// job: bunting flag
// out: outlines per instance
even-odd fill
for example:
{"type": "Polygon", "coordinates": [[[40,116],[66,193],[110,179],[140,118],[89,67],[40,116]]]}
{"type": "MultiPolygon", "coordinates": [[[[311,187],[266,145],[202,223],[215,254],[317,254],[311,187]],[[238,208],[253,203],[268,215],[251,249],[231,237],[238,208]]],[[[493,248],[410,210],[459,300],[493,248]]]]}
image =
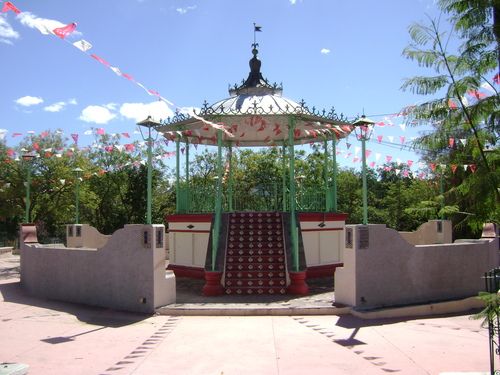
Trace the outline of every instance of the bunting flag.
{"type": "Polygon", "coordinates": [[[8,2],[5,2],[2,8],[2,12],[8,12],[9,10],[15,13],[16,14],[20,14],[21,12],[18,8],[11,3],[12,2],[6,1],[8,2]]]}
{"type": "Polygon", "coordinates": [[[452,148],[453,148],[455,143],[455,139],[453,138],[449,138],[449,147],[452,148]]]}
{"type": "Polygon", "coordinates": [[[69,35],[73,33],[76,28],[77,24],[76,23],[72,23],[62,27],[53,29],[53,32],[54,34],[62,39],[64,39],[69,35]]]}
{"type": "Polygon", "coordinates": [[[109,63],[100,57],[94,54],[91,54],[90,56],[102,64],[108,67],[110,67],[110,63],[109,63]]]}
{"type": "Polygon", "coordinates": [[[92,48],[92,44],[87,41],[83,39],[73,43],[73,47],[74,46],[83,52],[86,52],[92,48]]]}
{"type": "Polygon", "coordinates": [[[469,169],[473,172],[471,173],[475,173],[475,172],[477,168],[478,167],[474,164],[472,164],[468,166],[471,168],[469,169]]]}
{"type": "Polygon", "coordinates": [[[451,164],[451,169],[453,173],[454,175],[456,171],[458,167],[459,166],[455,164],[451,164]]]}
{"type": "Polygon", "coordinates": [[[377,138],[378,143],[381,143],[383,138],[383,135],[378,135],[377,138]]]}
{"type": "Polygon", "coordinates": [[[73,139],[75,144],[79,143],[78,142],[79,135],[75,133],[74,133],[72,134],[71,135],[72,139],[73,139]]]}
{"type": "Polygon", "coordinates": [[[390,163],[392,159],[392,156],[388,155],[387,154],[386,159],[387,163],[390,163]]]}
{"type": "Polygon", "coordinates": [[[500,84],[500,75],[498,72],[493,78],[493,80],[496,84],[500,84]]]}

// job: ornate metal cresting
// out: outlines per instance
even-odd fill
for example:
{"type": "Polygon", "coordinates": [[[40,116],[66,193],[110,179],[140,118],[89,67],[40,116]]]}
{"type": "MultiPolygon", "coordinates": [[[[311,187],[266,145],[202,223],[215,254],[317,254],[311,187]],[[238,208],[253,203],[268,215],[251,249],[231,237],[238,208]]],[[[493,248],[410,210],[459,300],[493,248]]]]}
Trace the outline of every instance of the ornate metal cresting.
{"type": "MultiPolygon", "coordinates": [[[[498,306],[496,306],[487,312],[487,318],[489,337],[490,370],[491,375],[496,374],[500,374],[500,370],[495,370],[495,363],[500,363],[500,340],[499,336],[500,328],[500,319],[498,306]]],[[[485,273],[484,277],[486,289],[487,292],[497,294],[500,287],[500,268],[496,268],[485,273]]]]}

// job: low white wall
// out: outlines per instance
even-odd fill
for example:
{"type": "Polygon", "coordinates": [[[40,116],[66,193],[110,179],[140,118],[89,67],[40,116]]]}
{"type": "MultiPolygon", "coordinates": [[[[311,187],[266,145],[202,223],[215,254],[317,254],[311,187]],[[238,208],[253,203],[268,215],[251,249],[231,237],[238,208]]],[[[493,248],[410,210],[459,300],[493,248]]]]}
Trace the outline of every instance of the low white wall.
{"type": "Polygon", "coordinates": [[[346,229],[346,243],[344,253],[344,266],[335,271],[335,298],[336,302],[360,308],[380,307],[463,298],[477,295],[484,287],[483,274],[487,271],[498,266],[498,239],[489,238],[479,242],[412,246],[395,231],[383,225],[348,225],[346,229]]]}
{"type": "Polygon", "coordinates": [[[426,245],[431,244],[452,243],[452,222],[448,220],[431,220],[419,226],[416,231],[410,232],[400,231],[399,234],[408,242],[413,245],[426,245]]]}
{"type": "Polygon", "coordinates": [[[104,247],[111,236],[102,234],[95,228],[87,224],[67,224],[66,227],[66,246],[72,248],[99,248],[104,247]]]}
{"type": "Polygon", "coordinates": [[[21,247],[21,283],[28,292],[36,296],[121,310],[149,313],[154,312],[157,307],[176,302],[175,277],[172,271],[165,271],[165,229],[163,225],[138,225],[127,225],[113,234],[102,248],[95,249],[83,248],[48,248],[36,243],[31,244],[23,243],[21,247]]]}

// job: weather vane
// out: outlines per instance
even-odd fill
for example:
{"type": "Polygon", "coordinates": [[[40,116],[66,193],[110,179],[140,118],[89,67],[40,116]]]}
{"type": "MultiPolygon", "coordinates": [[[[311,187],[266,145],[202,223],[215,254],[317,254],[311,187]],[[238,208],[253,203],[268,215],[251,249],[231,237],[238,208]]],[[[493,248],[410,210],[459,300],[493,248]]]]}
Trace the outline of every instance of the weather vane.
{"type": "Polygon", "coordinates": [[[262,27],[257,25],[254,21],[253,26],[254,24],[254,44],[253,42],[252,47],[256,48],[258,47],[258,43],[256,43],[256,32],[262,32],[262,27]]]}

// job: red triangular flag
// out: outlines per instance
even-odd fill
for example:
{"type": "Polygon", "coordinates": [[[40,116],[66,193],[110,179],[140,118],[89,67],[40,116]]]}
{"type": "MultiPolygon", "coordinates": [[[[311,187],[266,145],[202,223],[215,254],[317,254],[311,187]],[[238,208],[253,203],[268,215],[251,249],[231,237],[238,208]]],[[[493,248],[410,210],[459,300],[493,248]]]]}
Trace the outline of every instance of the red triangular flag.
{"type": "Polygon", "coordinates": [[[455,173],[458,167],[459,166],[455,164],[451,164],[451,169],[453,173],[455,173]]]}
{"type": "Polygon", "coordinates": [[[76,23],[72,23],[63,27],[57,28],[53,30],[54,34],[63,39],[67,36],[74,32],[74,31],[76,28],[77,24],[76,23]]]}
{"type": "Polygon", "coordinates": [[[474,164],[470,164],[469,166],[473,174],[474,172],[475,174],[475,172],[477,168],[478,167],[474,164]]]}
{"type": "Polygon", "coordinates": [[[10,10],[17,14],[21,13],[21,11],[15,6],[10,2],[9,3],[8,1],[4,3],[2,10],[2,12],[7,12],[10,10]]]}
{"type": "Polygon", "coordinates": [[[452,148],[453,148],[455,141],[455,139],[453,138],[449,138],[449,147],[452,148]]]}

